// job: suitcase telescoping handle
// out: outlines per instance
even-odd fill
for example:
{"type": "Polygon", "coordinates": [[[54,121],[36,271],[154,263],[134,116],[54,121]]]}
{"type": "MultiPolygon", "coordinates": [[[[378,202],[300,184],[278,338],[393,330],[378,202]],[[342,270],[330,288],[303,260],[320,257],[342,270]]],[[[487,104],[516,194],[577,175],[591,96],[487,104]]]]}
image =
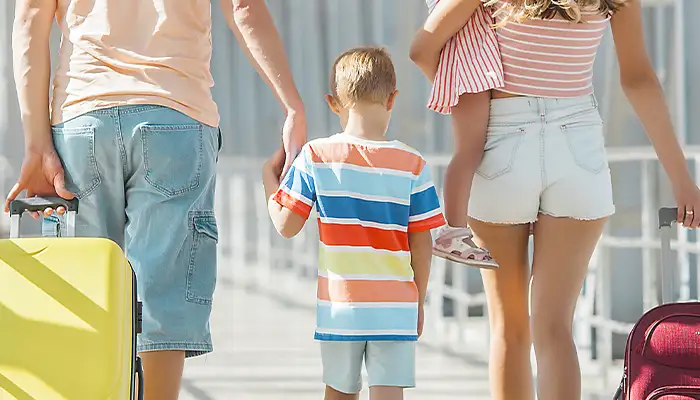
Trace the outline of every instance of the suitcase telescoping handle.
{"type": "Polygon", "coordinates": [[[49,197],[35,197],[13,200],[10,204],[10,216],[11,220],[10,233],[10,238],[20,238],[20,220],[22,215],[26,212],[43,211],[48,208],[56,209],[63,206],[66,210],[66,227],[67,235],[71,237],[75,235],[75,225],[79,202],[77,198],[68,200],[55,196],[49,197]]]}
{"type": "Polygon", "coordinates": [[[674,301],[674,269],[675,263],[672,256],[671,247],[671,228],[677,220],[678,212],[678,208],[674,207],[672,208],[661,208],[658,213],[661,242],[661,262],[657,272],[657,280],[660,284],[657,287],[657,297],[660,304],[665,304],[674,301]]]}

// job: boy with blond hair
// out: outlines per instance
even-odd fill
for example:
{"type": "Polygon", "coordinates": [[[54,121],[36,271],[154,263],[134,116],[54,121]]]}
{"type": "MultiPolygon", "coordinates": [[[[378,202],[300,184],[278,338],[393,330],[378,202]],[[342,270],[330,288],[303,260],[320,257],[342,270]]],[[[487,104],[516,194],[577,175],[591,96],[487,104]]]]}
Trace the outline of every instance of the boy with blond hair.
{"type": "Polygon", "coordinates": [[[280,184],[280,176],[285,160],[281,149],[264,165],[263,178],[271,218],[280,235],[290,238],[299,233],[315,205],[317,210],[320,241],[318,274],[316,339],[320,341],[327,400],[356,400],[362,386],[361,369],[364,358],[368,374],[371,399],[376,400],[397,400],[403,398],[403,389],[415,386],[415,344],[423,328],[423,308],[430,270],[432,241],[430,230],[445,225],[438,198],[425,159],[417,151],[398,141],[385,138],[397,93],[395,70],[390,57],[382,48],[360,47],[344,52],[335,60],[331,73],[331,93],[325,97],[331,110],[339,116],[343,132],[307,143],[280,184]]]}

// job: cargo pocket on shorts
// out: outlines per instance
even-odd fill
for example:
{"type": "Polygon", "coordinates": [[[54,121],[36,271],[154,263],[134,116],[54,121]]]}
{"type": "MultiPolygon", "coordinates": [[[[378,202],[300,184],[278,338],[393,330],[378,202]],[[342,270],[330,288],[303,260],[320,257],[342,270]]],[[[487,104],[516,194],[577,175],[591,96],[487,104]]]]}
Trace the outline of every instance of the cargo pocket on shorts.
{"type": "Polygon", "coordinates": [[[140,127],[145,173],[145,179],[153,188],[169,197],[178,196],[195,189],[199,186],[202,166],[203,140],[202,136],[203,126],[199,124],[185,124],[183,125],[144,125],[140,127]]]}
{"type": "Polygon", "coordinates": [[[214,213],[210,211],[197,211],[190,213],[190,232],[192,245],[190,251],[190,256],[187,277],[187,284],[186,301],[204,305],[211,305],[216,282],[218,231],[214,213]]]}
{"type": "Polygon", "coordinates": [[[87,196],[95,190],[101,182],[95,155],[95,127],[85,126],[87,127],[52,127],[52,133],[54,145],[61,161],[65,172],[66,184],[67,189],[73,193],[79,199],[87,196]]]}
{"type": "Polygon", "coordinates": [[[581,168],[591,173],[596,174],[608,167],[608,163],[606,151],[602,121],[584,121],[561,125],[561,129],[567,141],[572,156],[575,163],[581,168]]]}
{"type": "Polygon", "coordinates": [[[496,178],[510,171],[513,165],[517,151],[522,141],[525,131],[523,128],[511,127],[499,127],[498,130],[501,131],[508,128],[508,133],[489,133],[486,140],[482,161],[476,171],[476,173],[486,179],[491,180],[496,178]]]}

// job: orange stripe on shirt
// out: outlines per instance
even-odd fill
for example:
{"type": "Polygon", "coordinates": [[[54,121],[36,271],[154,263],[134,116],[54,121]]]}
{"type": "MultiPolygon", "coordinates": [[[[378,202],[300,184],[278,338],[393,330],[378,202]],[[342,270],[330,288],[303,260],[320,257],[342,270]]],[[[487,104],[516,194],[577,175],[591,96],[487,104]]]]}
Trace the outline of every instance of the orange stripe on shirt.
{"type": "Polygon", "coordinates": [[[443,226],[446,222],[442,212],[429,218],[422,220],[413,222],[409,222],[408,227],[408,232],[418,232],[425,231],[437,228],[443,226]]]}
{"type": "Polygon", "coordinates": [[[363,167],[380,168],[408,172],[418,176],[426,162],[418,155],[408,151],[396,148],[382,147],[373,147],[367,151],[363,150],[362,145],[352,143],[340,142],[327,142],[323,143],[318,143],[311,146],[311,160],[315,163],[343,163],[363,167]]]}
{"type": "Polygon", "coordinates": [[[395,230],[387,230],[369,227],[364,227],[360,225],[334,224],[324,223],[319,220],[319,231],[320,241],[328,246],[349,246],[372,247],[376,249],[394,251],[409,251],[409,247],[407,233],[395,230]]]}
{"type": "Polygon", "coordinates": [[[397,281],[383,280],[379,281],[359,280],[338,280],[330,279],[318,276],[317,297],[319,300],[339,302],[418,302],[418,291],[415,283],[408,281],[397,281]]]}
{"type": "Polygon", "coordinates": [[[293,212],[297,214],[306,219],[308,219],[312,209],[312,207],[302,201],[296,199],[284,191],[280,189],[276,193],[272,199],[282,206],[289,209],[293,212]]]}

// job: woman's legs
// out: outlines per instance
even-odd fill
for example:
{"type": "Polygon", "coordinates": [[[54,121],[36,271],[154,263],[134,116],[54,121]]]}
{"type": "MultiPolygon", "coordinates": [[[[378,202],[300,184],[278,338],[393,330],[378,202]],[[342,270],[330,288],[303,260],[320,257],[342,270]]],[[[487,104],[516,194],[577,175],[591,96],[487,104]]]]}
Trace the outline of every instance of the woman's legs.
{"type": "Polygon", "coordinates": [[[537,361],[538,373],[538,387],[537,391],[539,400],[575,400],[581,398],[581,379],[577,353],[573,340],[572,325],[575,307],[586,275],[591,256],[603,230],[606,219],[585,221],[541,215],[534,229],[534,252],[531,297],[532,316],[531,329],[537,361]]]}
{"type": "Polygon", "coordinates": [[[531,341],[529,327],[528,296],[529,271],[528,264],[528,251],[529,225],[494,225],[471,219],[470,224],[475,234],[478,244],[488,248],[496,261],[501,267],[496,270],[481,270],[487,298],[491,336],[490,360],[489,365],[491,394],[493,400],[532,400],[534,396],[530,360],[531,341]]]}

